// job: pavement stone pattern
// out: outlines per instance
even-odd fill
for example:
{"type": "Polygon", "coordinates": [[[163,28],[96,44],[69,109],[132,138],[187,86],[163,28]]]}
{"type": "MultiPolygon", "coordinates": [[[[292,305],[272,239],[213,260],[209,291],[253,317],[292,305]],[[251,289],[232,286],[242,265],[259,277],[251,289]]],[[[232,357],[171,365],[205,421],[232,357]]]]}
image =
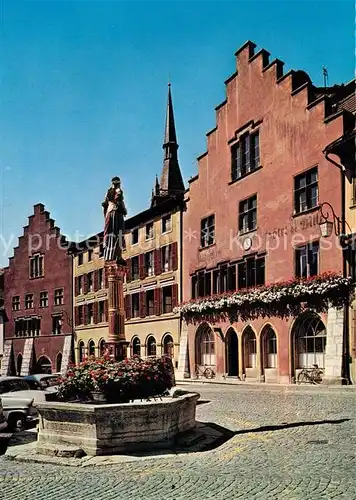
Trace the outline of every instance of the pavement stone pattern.
{"type": "Polygon", "coordinates": [[[130,499],[151,500],[261,499],[310,500],[335,499],[356,500],[356,391],[343,388],[330,390],[317,387],[304,388],[282,387],[225,386],[196,384],[182,387],[200,393],[202,401],[210,401],[197,407],[197,421],[212,422],[234,432],[234,436],[218,448],[204,452],[177,454],[159,454],[143,457],[117,457],[117,463],[110,457],[97,457],[95,467],[87,461],[76,467],[40,463],[20,462],[0,456],[0,500],[126,500],[130,499]]]}

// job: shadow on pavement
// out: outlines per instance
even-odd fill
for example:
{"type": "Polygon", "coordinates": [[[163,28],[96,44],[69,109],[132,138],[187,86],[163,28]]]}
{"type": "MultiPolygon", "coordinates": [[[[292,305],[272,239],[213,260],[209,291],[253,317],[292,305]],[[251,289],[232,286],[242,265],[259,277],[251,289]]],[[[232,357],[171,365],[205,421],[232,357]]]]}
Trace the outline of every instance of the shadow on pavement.
{"type": "Polygon", "coordinates": [[[319,425],[328,424],[339,424],[351,420],[350,418],[343,418],[345,419],[330,420],[310,421],[289,423],[285,423],[277,425],[263,426],[257,428],[249,429],[245,429],[233,432],[233,435],[238,435],[248,433],[252,433],[272,431],[298,427],[307,426],[319,425]]]}

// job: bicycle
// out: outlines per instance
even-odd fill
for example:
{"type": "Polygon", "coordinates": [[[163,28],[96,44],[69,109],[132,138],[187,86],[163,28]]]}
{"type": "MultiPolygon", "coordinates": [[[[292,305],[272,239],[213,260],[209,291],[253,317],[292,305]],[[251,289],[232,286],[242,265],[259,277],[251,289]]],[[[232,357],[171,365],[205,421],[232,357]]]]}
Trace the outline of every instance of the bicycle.
{"type": "Polygon", "coordinates": [[[213,369],[209,367],[205,366],[195,365],[195,373],[197,378],[200,378],[200,376],[204,377],[208,379],[211,379],[215,377],[215,373],[213,369]]]}
{"type": "Polygon", "coordinates": [[[322,381],[322,377],[324,373],[324,370],[318,367],[318,365],[313,365],[313,368],[303,368],[301,372],[298,374],[297,381],[298,384],[304,383],[308,383],[316,385],[316,384],[320,384],[322,381]]]}

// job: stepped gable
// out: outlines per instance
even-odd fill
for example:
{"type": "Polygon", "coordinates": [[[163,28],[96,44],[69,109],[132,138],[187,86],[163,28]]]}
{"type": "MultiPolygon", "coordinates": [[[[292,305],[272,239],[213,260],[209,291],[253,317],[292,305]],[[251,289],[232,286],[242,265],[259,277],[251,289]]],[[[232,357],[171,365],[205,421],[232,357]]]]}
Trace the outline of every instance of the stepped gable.
{"type": "MultiPolygon", "coordinates": [[[[236,62],[236,71],[225,80],[226,94],[225,100],[215,107],[216,119],[216,126],[206,133],[208,146],[206,151],[197,157],[198,162],[208,154],[210,144],[217,140],[213,137],[218,130],[220,118],[225,112],[226,107],[231,105],[228,98],[229,90],[234,90],[236,93],[237,82],[245,77],[253,79],[252,68],[258,67],[262,78],[253,82],[250,86],[257,96],[261,87],[267,83],[263,80],[268,80],[269,84],[273,83],[277,86],[287,89],[291,97],[297,99],[299,103],[302,103],[308,112],[320,112],[325,124],[339,117],[343,120],[346,129],[354,127],[354,120],[349,116],[355,113],[356,102],[355,85],[355,79],[347,84],[335,85],[331,87],[318,87],[313,84],[308,74],[301,70],[291,70],[286,73],[283,72],[284,62],[276,58],[270,61],[270,53],[264,49],[256,50],[256,44],[251,41],[247,41],[235,52],[236,62]]],[[[189,184],[198,179],[199,174],[189,180],[189,184]]]]}
{"type": "Polygon", "coordinates": [[[23,234],[18,237],[18,242],[17,246],[13,248],[14,255],[9,258],[9,268],[18,253],[23,242],[31,233],[31,229],[36,219],[40,222],[38,223],[45,222],[47,229],[47,233],[61,239],[60,245],[64,248],[68,248],[71,243],[67,239],[65,235],[62,235],[59,227],[55,225],[55,220],[50,217],[50,213],[45,209],[45,204],[39,203],[34,205],[34,210],[32,214],[28,218],[28,224],[23,227],[23,234]]]}

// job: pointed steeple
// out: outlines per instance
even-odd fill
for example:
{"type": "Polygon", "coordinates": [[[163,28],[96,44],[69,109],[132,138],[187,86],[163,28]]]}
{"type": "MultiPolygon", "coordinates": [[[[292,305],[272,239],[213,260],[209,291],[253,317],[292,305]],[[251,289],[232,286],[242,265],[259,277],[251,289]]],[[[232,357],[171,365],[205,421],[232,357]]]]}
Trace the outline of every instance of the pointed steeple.
{"type": "Polygon", "coordinates": [[[170,196],[184,193],[185,188],[179,165],[177,152],[178,146],[176,135],[174,115],[171,92],[171,85],[169,82],[168,87],[168,94],[165,129],[163,146],[164,152],[164,159],[160,182],[161,195],[166,196],[170,196]]]}

